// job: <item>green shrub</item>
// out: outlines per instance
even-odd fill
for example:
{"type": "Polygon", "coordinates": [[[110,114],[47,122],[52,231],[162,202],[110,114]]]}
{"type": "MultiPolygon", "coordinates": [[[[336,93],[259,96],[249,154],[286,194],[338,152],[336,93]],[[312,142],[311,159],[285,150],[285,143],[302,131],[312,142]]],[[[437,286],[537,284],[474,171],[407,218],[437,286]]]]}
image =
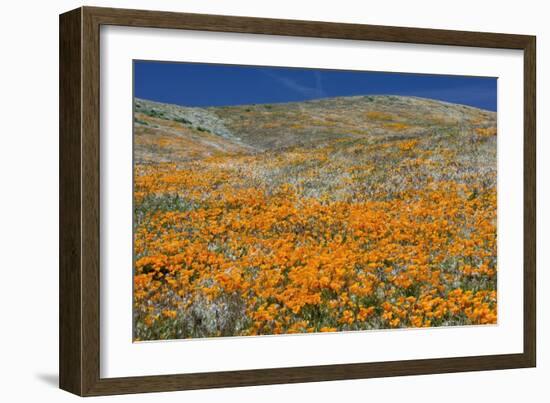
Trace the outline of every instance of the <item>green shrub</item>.
{"type": "Polygon", "coordinates": [[[188,125],[192,124],[193,123],[189,120],[183,117],[176,117],[178,118],[174,118],[173,121],[188,125]]]}
{"type": "Polygon", "coordinates": [[[148,122],[141,120],[137,118],[136,119],[135,117],[134,122],[142,125],[149,125],[148,122]]]}

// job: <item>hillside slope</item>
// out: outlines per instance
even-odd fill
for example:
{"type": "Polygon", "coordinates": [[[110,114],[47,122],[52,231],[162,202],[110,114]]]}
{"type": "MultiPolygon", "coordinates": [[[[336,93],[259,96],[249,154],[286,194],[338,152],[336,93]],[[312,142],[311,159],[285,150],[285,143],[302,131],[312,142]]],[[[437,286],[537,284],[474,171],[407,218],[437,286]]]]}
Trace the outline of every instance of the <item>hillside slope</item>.
{"type": "Polygon", "coordinates": [[[496,114],[469,107],[410,97],[372,96],[336,98],[297,103],[206,108],[188,108],[136,100],[134,188],[134,340],[142,340],[377,329],[386,328],[494,324],[497,320],[496,186],[497,162],[496,114]]]}
{"type": "Polygon", "coordinates": [[[496,113],[475,108],[422,98],[395,96],[356,96],[323,99],[305,102],[202,108],[185,107],[135,99],[135,152],[137,161],[182,161],[216,155],[221,152],[238,153],[279,149],[298,146],[321,145],[336,139],[370,139],[410,138],[451,132],[461,135],[475,134],[478,129],[490,130],[496,127],[496,113]]]}

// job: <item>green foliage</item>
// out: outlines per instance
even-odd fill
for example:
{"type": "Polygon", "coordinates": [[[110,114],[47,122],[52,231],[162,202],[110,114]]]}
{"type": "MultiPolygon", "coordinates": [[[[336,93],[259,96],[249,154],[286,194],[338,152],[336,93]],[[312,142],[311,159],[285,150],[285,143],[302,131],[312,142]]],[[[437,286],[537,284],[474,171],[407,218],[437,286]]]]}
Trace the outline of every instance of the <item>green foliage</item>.
{"type": "Polygon", "coordinates": [[[142,125],[149,125],[148,122],[141,120],[137,118],[136,119],[135,117],[134,122],[142,125]]]}
{"type": "Polygon", "coordinates": [[[174,118],[173,121],[188,125],[191,125],[192,123],[191,121],[183,117],[176,117],[178,118],[174,118]]]}
{"type": "Polygon", "coordinates": [[[141,112],[149,116],[156,118],[164,118],[165,116],[165,112],[154,109],[144,109],[139,112],[141,112]]]}

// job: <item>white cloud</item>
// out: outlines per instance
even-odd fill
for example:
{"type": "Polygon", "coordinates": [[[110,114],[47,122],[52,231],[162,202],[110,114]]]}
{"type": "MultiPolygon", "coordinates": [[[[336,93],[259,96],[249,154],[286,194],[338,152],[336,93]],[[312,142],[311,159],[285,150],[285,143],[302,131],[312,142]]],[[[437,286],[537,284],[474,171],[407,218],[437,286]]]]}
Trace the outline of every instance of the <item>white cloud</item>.
{"type": "Polygon", "coordinates": [[[317,71],[312,72],[315,76],[315,87],[306,86],[300,83],[296,80],[290,78],[283,75],[277,74],[270,72],[265,71],[263,73],[274,79],[278,81],[287,88],[303,96],[311,98],[318,98],[326,96],[322,84],[322,79],[321,74],[317,71]]]}

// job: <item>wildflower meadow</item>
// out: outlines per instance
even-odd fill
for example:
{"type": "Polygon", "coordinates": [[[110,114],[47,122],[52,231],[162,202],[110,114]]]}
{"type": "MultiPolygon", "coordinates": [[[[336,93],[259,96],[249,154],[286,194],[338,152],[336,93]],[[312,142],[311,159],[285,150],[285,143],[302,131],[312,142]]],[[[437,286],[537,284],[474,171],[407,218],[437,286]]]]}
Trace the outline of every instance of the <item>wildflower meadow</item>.
{"type": "Polygon", "coordinates": [[[136,100],[134,119],[134,337],[135,341],[226,336],[238,336],[493,324],[497,322],[497,265],[496,120],[495,113],[427,100],[403,97],[365,97],[302,103],[194,110],[136,100]]]}

